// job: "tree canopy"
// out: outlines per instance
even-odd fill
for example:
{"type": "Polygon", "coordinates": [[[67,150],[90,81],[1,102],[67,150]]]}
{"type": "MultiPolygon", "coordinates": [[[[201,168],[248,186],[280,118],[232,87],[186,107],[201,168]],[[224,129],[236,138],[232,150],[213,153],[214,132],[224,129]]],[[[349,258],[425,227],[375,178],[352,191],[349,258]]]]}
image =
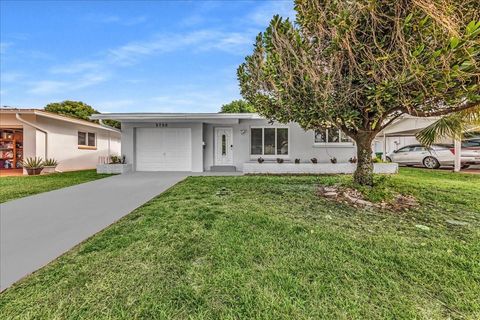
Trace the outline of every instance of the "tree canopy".
{"type": "Polygon", "coordinates": [[[256,112],[255,109],[252,104],[244,100],[233,100],[232,102],[223,105],[220,112],[223,113],[252,113],[256,112]]]}
{"type": "MultiPolygon", "coordinates": [[[[100,113],[91,106],[80,101],[74,101],[66,100],[62,102],[49,103],[45,106],[44,110],[50,112],[68,116],[93,122],[97,122],[99,121],[94,121],[89,118],[92,114],[96,114],[100,113]]],[[[120,129],[120,124],[118,121],[110,120],[104,120],[103,122],[107,125],[111,126],[115,128],[120,129]]]]}
{"type": "Polygon", "coordinates": [[[297,122],[305,129],[315,129],[323,127],[337,127],[356,141],[358,162],[355,180],[362,184],[372,184],[371,144],[376,134],[401,115],[406,114],[423,117],[443,115],[472,108],[480,101],[479,81],[480,77],[480,28],[478,0],[387,0],[381,1],[295,0],[295,9],[297,13],[295,23],[275,15],[266,31],[258,35],[253,52],[238,69],[238,77],[243,97],[257,108],[258,112],[270,119],[284,123],[291,121],[297,122]]]}

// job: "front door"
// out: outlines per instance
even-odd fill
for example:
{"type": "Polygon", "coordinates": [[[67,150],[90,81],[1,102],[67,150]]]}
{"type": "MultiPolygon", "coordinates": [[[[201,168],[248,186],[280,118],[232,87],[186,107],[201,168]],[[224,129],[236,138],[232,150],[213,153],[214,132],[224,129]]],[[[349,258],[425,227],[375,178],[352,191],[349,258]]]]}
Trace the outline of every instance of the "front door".
{"type": "Polygon", "coordinates": [[[215,165],[233,165],[233,128],[215,128],[215,165]]]}

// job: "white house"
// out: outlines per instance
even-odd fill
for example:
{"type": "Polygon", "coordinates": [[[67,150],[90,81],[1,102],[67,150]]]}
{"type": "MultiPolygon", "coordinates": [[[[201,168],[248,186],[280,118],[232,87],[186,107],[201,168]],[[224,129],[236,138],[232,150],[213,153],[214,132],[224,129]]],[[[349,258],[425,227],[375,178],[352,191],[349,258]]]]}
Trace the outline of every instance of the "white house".
{"type": "Polygon", "coordinates": [[[57,171],[68,171],[95,168],[100,158],[112,155],[120,155],[120,131],[109,127],[87,121],[60,115],[36,109],[25,109],[1,108],[0,113],[0,173],[7,174],[13,171],[22,171],[21,160],[29,157],[54,158],[59,163],[57,171]]]}
{"type": "MultiPolygon", "coordinates": [[[[416,117],[408,115],[403,115],[379,133],[374,141],[374,149],[376,153],[388,154],[407,145],[415,144],[419,144],[419,141],[414,137],[418,132],[441,118],[439,117],[416,117]]],[[[453,143],[453,140],[440,141],[446,143],[453,143]]]]}
{"type": "Polygon", "coordinates": [[[356,156],[356,146],[346,135],[335,129],[327,129],[317,132],[304,130],[296,123],[285,124],[271,123],[257,114],[245,113],[236,114],[226,113],[113,113],[92,115],[92,119],[112,119],[122,122],[121,153],[132,166],[134,171],[189,171],[196,172],[224,170],[247,171],[246,167],[256,164],[259,157],[265,159],[265,163],[276,163],[278,158],[283,159],[285,164],[293,164],[297,158],[303,163],[311,163],[312,158],[318,159],[318,163],[330,163],[330,158],[336,158],[339,163],[348,163],[349,159],[356,156]]]}

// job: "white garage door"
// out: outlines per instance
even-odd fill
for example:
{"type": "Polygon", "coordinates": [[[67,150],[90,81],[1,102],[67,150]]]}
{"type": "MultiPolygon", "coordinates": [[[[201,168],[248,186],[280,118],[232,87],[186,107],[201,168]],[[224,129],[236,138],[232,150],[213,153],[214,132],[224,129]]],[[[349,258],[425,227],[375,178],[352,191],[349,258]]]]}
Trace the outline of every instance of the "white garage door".
{"type": "Polygon", "coordinates": [[[191,171],[191,165],[192,161],[191,154],[191,128],[137,128],[136,133],[136,167],[137,171],[191,171]]]}

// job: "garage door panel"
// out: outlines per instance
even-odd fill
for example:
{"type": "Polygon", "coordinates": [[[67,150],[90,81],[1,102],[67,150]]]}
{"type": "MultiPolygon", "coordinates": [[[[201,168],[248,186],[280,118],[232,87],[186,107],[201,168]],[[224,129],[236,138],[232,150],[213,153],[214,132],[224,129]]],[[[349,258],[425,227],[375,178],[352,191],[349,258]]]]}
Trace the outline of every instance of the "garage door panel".
{"type": "Polygon", "coordinates": [[[136,148],[137,162],[136,166],[138,171],[191,171],[191,128],[137,128],[137,141],[136,148]]]}

